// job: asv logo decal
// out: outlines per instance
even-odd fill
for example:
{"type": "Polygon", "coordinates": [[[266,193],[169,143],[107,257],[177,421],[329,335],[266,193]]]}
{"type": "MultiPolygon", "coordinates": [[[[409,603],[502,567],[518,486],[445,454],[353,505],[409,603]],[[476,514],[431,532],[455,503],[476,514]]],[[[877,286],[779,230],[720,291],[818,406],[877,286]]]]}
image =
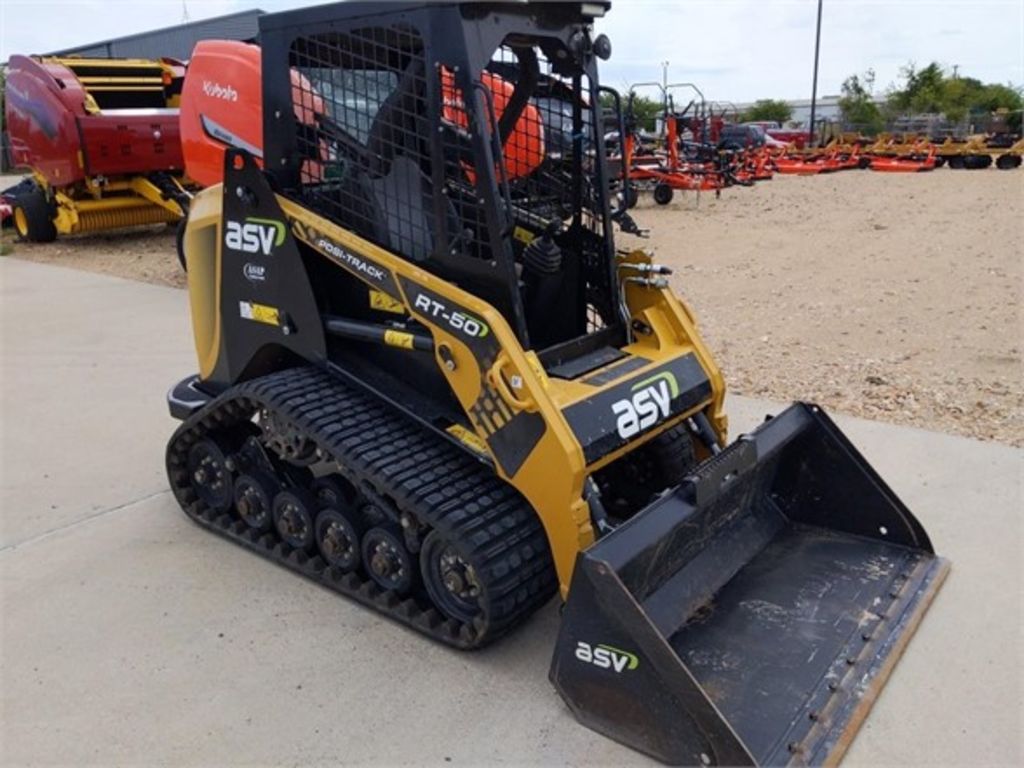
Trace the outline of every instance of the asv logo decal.
{"type": "Polygon", "coordinates": [[[627,439],[651,427],[659,421],[669,415],[671,402],[679,393],[678,382],[672,373],[666,371],[637,383],[631,389],[632,395],[612,404],[612,409],[617,418],[617,432],[621,438],[627,439]]]}
{"type": "Polygon", "coordinates": [[[604,644],[593,646],[588,643],[579,641],[574,654],[578,660],[588,663],[603,669],[610,669],[618,673],[637,669],[640,661],[635,654],[604,644]]]}
{"type": "Polygon", "coordinates": [[[230,249],[246,253],[260,253],[269,256],[273,247],[283,244],[285,237],[285,227],[283,223],[275,220],[250,217],[243,223],[232,221],[226,222],[225,245],[230,249]]]}

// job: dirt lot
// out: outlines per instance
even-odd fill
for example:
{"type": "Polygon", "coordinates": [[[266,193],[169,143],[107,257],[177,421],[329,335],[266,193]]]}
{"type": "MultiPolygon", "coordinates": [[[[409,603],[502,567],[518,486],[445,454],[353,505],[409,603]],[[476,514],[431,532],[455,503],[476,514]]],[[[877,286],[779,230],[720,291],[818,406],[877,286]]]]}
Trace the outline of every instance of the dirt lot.
{"type": "MultiPolygon", "coordinates": [[[[1024,326],[1021,315],[1024,261],[1024,172],[960,172],[942,169],[926,175],[878,174],[862,171],[812,178],[779,177],[750,189],[727,189],[718,201],[705,193],[698,207],[692,193],[662,209],[643,198],[635,213],[639,223],[652,229],[652,238],[639,244],[654,249],[660,261],[675,268],[674,284],[696,309],[733,392],[775,399],[812,399],[831,409],[872,418],[1024,446],[1024,326]]],[[[173,232],[160,228],[116,235],[70,238],[45,246],[16,244],[13,256],[178,286],[184,283],[175,259],[173,232]]]]}

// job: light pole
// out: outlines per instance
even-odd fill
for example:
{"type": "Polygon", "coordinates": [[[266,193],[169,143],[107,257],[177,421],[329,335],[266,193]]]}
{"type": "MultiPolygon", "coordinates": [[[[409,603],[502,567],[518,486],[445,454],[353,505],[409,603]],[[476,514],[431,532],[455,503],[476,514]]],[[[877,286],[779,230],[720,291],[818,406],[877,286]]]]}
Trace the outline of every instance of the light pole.
{"type": "Polygon", "coordinates": [[[816,109],[816,99],[818,75],[820,44],[822,12],[823,0],[818,0],[816,32],[814,62],[810,122],[808,133],[808,145],[813,144],[814,140],[816,109]]]}

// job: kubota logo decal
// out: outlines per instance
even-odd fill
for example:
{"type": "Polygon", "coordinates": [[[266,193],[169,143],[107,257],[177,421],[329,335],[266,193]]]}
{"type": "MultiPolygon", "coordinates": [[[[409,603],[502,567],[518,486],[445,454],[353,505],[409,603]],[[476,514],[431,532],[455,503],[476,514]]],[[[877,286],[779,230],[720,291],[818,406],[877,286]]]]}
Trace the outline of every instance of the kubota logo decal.
{"type": "Polygon", "coordinates": [[[612,404],[612,410],[617,418],[616,427],[620,438],[627,439],[651,427],[670,414],[671,400],[679,395],[679,386],[675,377],[670,371],[665,371],[637,383],[630,388],[633,394],[612,404]]]}
{"type": "Polygon", "coordinates": [[[247,253],[261,253],[265,256],[269,256],[273,248],[284,243],[286,230],[284,223],[271,219],[249,217],[242,223],[231,221],[226,222],[225,245],[230,249],[247,253]]]}
{"type": "Polygon", "coordinates": [[[223,86],[220,83],[204,80],[202,86],[204,94],[211,97],[233,102],[238,102],[238,92],[230,85],[223,86]]]}
{"type": "Polygon", "coordinates": [[[578,660],[588,663],[603,669],[610,669],[618,673],[635,670],[639,665],[639,658],[633,653],[604,644],[593,646],[588,643],[579,641],[575,650],[575,655],[578,660]]]}

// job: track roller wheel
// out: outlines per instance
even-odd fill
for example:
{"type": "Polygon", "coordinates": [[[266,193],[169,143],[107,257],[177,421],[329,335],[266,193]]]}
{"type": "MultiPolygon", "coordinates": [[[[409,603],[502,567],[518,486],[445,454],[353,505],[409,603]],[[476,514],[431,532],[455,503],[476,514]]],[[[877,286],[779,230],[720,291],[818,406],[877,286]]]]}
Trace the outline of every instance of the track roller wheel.
{"type": "Polygon", "coordinates": [[[235,480],[234,487],[235,506],[241,519],[252,529],[262,533],[271,530],[274,524],[273,500],[279,486],[275,479],[266,473],[257,470],[249,474],[242,474],[235,480]]]}
{"type": "Polygon", "coordinates": [[[317,499],[311,492],[296,488],[281,491],[274,497],[272,510],[275,527],[281,539],[287,544],[295,549],[306,551],[312,550],[316,542],[314,520],[317,510],[317,499]]]}
{"type": "Polygon", "coordinates": [[[421,571],[426,589],[435,606],[448,617],[469,623],[483,614],[486,603],[486,597],[475,568],[435,529],[424,540],[420,554],[421,571]]]}
{"type": "Polygon", "coordinates": [[[362,557],[367,571],[371,578],[381,587],[401,595],[408,594],[413,588],[417,573],[412,556],[405,547],[403,534],[401,528],[392,522],[370,528],[364,535],[362,545],[362,557]]]}
{"type": "Polygon", "coordinates": [[[331,507],[337,509],[345,508],[354,504],[356,495],[355,489],[343,478],[337,475],[327,475],[316,480],[311,484],[311,489],[321,508],[331,507]]]}
{"type": "Polygon", "coordinates": [[[361,565],[360,539],[363,527],[357,515],[350,510],[332,506],[326,506],[318,514],[315,523],[316,544],[321,555],[329,566],[337,568],[344,572],[354,571],[361,565]]]}
{"type": "Polygon", "coordinates": [[[204,438],[191,447],[188,456],[188,469],[191,486],[201,501],[216,512],[225,512],[230,509],[234,500],[231,475],[225,453],[219,444],[212,438],[204,438]]]}
{"type": "Polygon", "coordinates": [[[663,206],[668,204],[672,201],[674,194],[673,190],[668,184],[660,183],[655,186],[653,193],[653,196],[656,203],[663,206]]]}

